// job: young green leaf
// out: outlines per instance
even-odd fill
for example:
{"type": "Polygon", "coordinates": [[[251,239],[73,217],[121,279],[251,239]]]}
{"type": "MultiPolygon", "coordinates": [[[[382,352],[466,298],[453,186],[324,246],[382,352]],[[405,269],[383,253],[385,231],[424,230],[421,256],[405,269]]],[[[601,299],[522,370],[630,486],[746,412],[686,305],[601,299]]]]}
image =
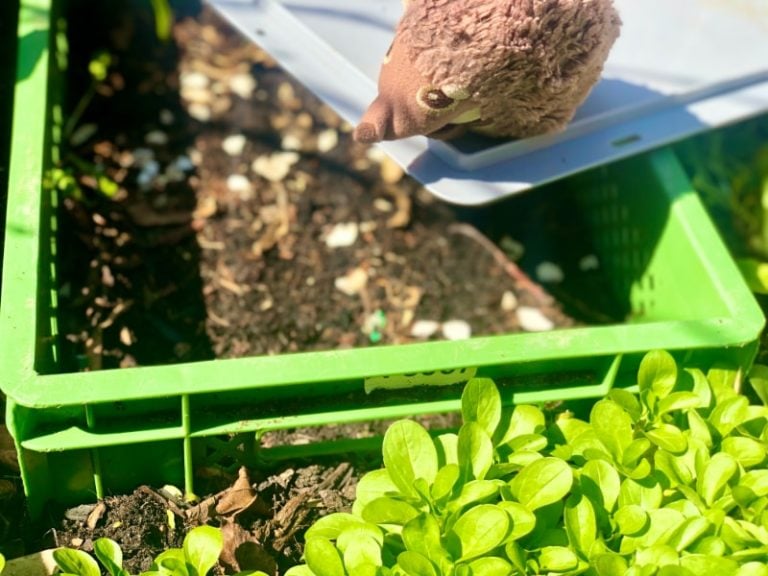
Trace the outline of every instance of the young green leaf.
{"type": "Polygon", "coordinates": [[[359,481],[356,488],[356,499],[353,505],[352,511],[354,515],[360,516],[364,507],[370,502],[380,497],[391,495],[399,493],[399,489],[392,480],[387,469],[379,469],[366,473],[359,481]]]}
{"type": "Polygon", "coordinates": [[[768,470],[764,469],[760,470],[753,470],[744,474],[739,481],[739,486],[750,489],[754,494],[758,498],[768,495],[768,470]]]}
{"type": "Polygon", "coordinates": [[[418,478],[422,478],[429,484],[433,484],[438,468],[438,460],[436,448],[429,434],[423,426],[411,420],[401,420],[391,425],[385,433],[382,450],[385,467],[392,481],[404,495],[417,496],[412,483],[418,478]]]}
{"type": "Polygon", "coordinates": [[[545,427],[545,418],[543,412],[539,409],[533,406],[527,405],[518,405],[511,412],[504,410],[502,414],[502,419],[493,438],[494,444],[497,446],[505,444],[515,437],[524,435],[537,433],[545,427]]]}
{"type": "Polygon", "coordinates": [[[434,561],[447,555],[442,547],[441,536],[441,528],[439,523],[435,517],[427,513],[422,513],[405,524],[402,531],[402,539],[407,550],[416,552],[434,561]]]}
{"type": "Polygon", "coordinates": [[[336,547],[328,539],[318,537],[310,540],[305,543],[304,556],[307,565],[316,576],[346,576],[342,557],[336,547]]]}
{"type": "Polygon", "coordinates": [[[436,568],[430,560],[424,556],[416,552],[406,551],[399,554],[397,560],[398,566],[409,576],[439,576],[436,568]]]}
{"type": "Polygon", "coordinates": [[[674,548],[678,553],[688,549],[692,544],[706,533],[710,529],[711,524],[705,517],[695,517],[687,518],[682,525],[677,528],[666,544],[674,548]]]}
{"type": "Polygon", "coordinates": [[[447,433],[437,436],[434,440],[435,446],[438,456],[438,466],[441,468],[449,464],[458,464],[458,435],[453,433],[447,433]]]}
{"type": "Polygon", "coordinates": [[[315,537],[319,537],[334,540],[344,531],[349,529],[367,525],[366,522],[356,515],[340,512],[336,512],[320,518],[307,530],[304,537],[308,540],[315,537]]]}
{"type": "Polygon", "coordinates": [[[689,570],[697,576],[718,576],[735,574],[739,567],[737,562],[728,558],[695,554],[685,555],[680,558],[680,566],[689,570]]]}
{"type": "Polygon", "coordinates": [[[493,463],[493,445],[491,439],[482,426],[474,422],[470,422],[463,425],[459,431],[458,442],[459,465],[461,470],[463,480],[467,481],[471,479],[483,479],[493,463]]]}
{"type": "Polygon", "coordinates": [[[540,434],[528,434],[518,436],[509,441],[505,446],[514,452],[522,451],[531,452],[539,452],[543,450],[547,447],[548,442],[546,437],[540,434]]]}
{"type": "Polygon", "coordinates": [[[621,534],[629,536],[638,536],[645,532],[649,526],[649,519],[648,515],[642,507],[635,504],[631,504],[618,509],[614,517],[621,534]]]}
{"type": "Polygon", "coordinates": [[[474,480],[463,485],[459,494],[453,500],[449,501],[446,507],[450,512],[456,512],[469,505],[473,505],[494,500],[498,500],[499,489],[506,484],[498,480],[474,480]]]}
{"type": "Polygon", "coordinates": [[[622,466],[629,468],[635,468],[639,462],[639,460],[651,450],[652,446],[651,442],[646,438],[636,438],[625,449],[621,462],[622,466]]]}
{"type": "Polygon", "coordinates": [[[191,565],[188,565],[183,549],[171,548],[163,552],[154,559],[152,567],[164,576],[194,576],[188,572],[191,565]]]}
{"type": "Polygon", "coordinates": [[[406,502],[387,497],[382,497],[374,500],[366,505],[362,512],[362,516],[365,521],[375,524],[385,524],[404,525],[419,514],[418,510],[406,502]]]}
{"type": "Polygon", "coordinates": [[[581,483],[583,491],[587,495],[596,503],[600,502],[607,512],[612,511],[618,499],[621,485],[621,480],[619,474],[614,467],[604,460],[590,460],[583,467],[581,471],[581,483]],[[600,497],[599,501],[595,497],[598,493],[600,497]],[[593,484],[596,490],[591,487],[593,484]]]}
{"type": "Polygon", "coordinates": [[[4,570],[6,565],[6,561],[4,556],[1,552],[0,555],[0,574],[2,574],[3,570],[4,570]]]}
{"type": "Polygon", "coordinates": [[[639,549],[636,553],[635,558],[635,565],[660,567],[673,566],[679,570],[679,555],[673,547],[662,544],[639,549]]]}
{"type": "MultiPolygon", "coordinates": [[[[380,548],[384,546],[384,535],[381,529],[377,526],[371,523],[364,522],[360,524],[348,527],[339,533],[336,539],[336,546],[343,554],[350,544],[361,538],[369,538],[374,540],[380,548]]],[[[305,541],[309,538],[305,535],[305,541]]],[[[313,537],[319,537],[316,533],[313,537]]]]}
{"type": "Polygon", "coordinates": [[[656,398],[663,398],[669,395],[673,390],[675,386],[677,378],[677,367],[674,359],[667,351],[651,351],[646,354],[642,360],[639,368],[638,379],[638,384],[641,394],[649,390],[653,392],[656,398]]]}
{"type": "Polygon", "coordinates": [[[482,504],[469,510],[459,517],[453,526],[451,533],[460,541],[460,561],[466,561],[483,555],[501,545],[504,541],[509,529],[509,515],[499,507],[488,504],[482,504]]]}
{"type": "Polygon", "coordinates": [[[722,451],[734,457],[739,463],[743,467],[748,469],[762,464],[766,458],[766,447],[763,443],[747,437],[741,437],[731,436],[724,439],[721,446],[722,451]]]}
{"type": "Polygon", "coordinates": [[[608,393],[607,398],[613,401],[624,409],[630,416],[635,423],[642,417],[642,408],[635,394],[623,389],[615,388],[608,393]]]}
{"type": "Polygon", "coordinates": [[[697,408],[701,405],[702,399],[696,394],[692,392],[675,392],[660,400],[658,406],[658,414],[661,415],[674,411],[681,410],[687,410],[697,408]]]}
{"type": "Polygon", "coordinates": [[[459,466],[456,464],[447,464],[439,469],[434,482],[431,488],[431,496],[434,502],[440,503],[450,497],[461,475],[459,466]]]}
{"type": "Polygon", "coordinates": [[[717,556],[724,556],[727,552],[727,547],[724,541],[720,538],[716,536],[708,536],[699,540],[691,550],[692,553],[717,556]]]}
{"type": "Polygon", "coordinates": [[[754,364],[749,375],[749,381],[753,389],[765,406],[768,405],[768,366],[760,364],[754,364]]]}
{"type": "Polygon", "coordinates": [[[60,570],[64,573],[80,576],[101,576],[101,572],[97,563],[90,555],[82,551],[68,548],[59,548],[53,551],[53,558],[60,570]]]}
{"type": "Polygon", "coordinates": [[[345,543],[345,548],[342,553],[344,567],[349,574],[359,574],[369,566],[376,567],[382,565],[382,555],[381,546],[377,541],[370,537],[365,535],[359,535],[345,543]]]}
{"type": "Polygon", "coordinates": [[[466,385],[463,391],[461,401],[461,410],[464,423],[475,422],[487,433],[489,438],[493,437],[501,418],[502,406],[500,394],[494,382],[486,378],[473,378],[466,385]]]}
{"type": "Polygon", "coordinates": [[[733,396],[722,401],[717,404],[710,415],[708,420],[724,438],[735,428],[743,423],[746,419],[749,405],[746,397],[740,396],[733,396]]]}
{"type": "Polygon", "coordinates": [[[621,555],[613,553],[603,553],[592,558],[592,564],[597,576],[625,576],[627,572],[628,566],[626,561],[621,555]]]}
{"type": "Polygon", "coordinates": [[[510,576],[514,571],[513,566],[502,558],[490,556],[473,560],[469,565],[472,576],[510,576]]]}
{"type": "Polygon", "coordinates": [[[713,443],[712,435],[707,422],[697,411],[691,410],[687,414],[690,438],[701,441],[708,449],[712,447],[713,443]]]}
{"type": "Polygon", "coordinates": [[[120,546],[114,541],[108,538],[99,538],[93,542],[95,556],[107,570],[110,576],[128,576],[122,567],[123,555],[120,546]]]}
{"type": "Polygon", "coordinates": [[[720,494],[722,489],[727,485],[729,481],[738,470],[738,465],[734,458],[728,454],[720,452],[714,455],[705,466],[703,472],[699,477],[697,481],[697,490],[707,505],[710,506],[720,494]]]}
{"type": "Polygon", "coordinates": [[[665,545],[674,533],[685,521],[685,519],[680,512],[669,508],[660,508],[648,511],[650,524],[648,528],[638,539],[640,546],[646,548],[659,545],[665,545]]]}
{"type": "Polygon", "coordinates": [[[612,400],[603,399],[597,402],[593,407],[590,414],[590,422],[600,441],[617,462],[622,462],[624,450],[633,441],[633,423],[629,414],[620,406],[612,400]]]}
{"type": "Polygon", "coordinates": [[[564,520],[566,530],[571,547],[582,553],[584,557],[588,557],[591,549],[597,537],[597,523],[595,511],[589,499],[582,494],[574,493],[566,500],[564,512],[564,520]]]}
{"type": "Polygon", "coordinates": [[[210,526],[200,526],[191,530],[186,536],[183,543],[183,549],[186,562],[194,569],[193,575],[204,576],[216,565],[218,558],[223,546],[223,538],[221,530],[210,526]]]}
{"type": "Polygon", "coordinates": [[[742,378],[740,369],[731,367],[713,367],[707,371],[707,378],[709,382],[717,403],[721,403],[727,399],[738,395],[742,378]]]}
{"type": "Polygon", "coordinates": [[[573,473],[568,464],[558,459],[549,457],[537,460],[522,469],[510,483],[512,493],[516,500],[532,511],[547,505],[563,499],[570,490],[573,482],[573,473]]]}
{"type": "Polygon", "coordinates": [[[740,566],[739,570],[735,574],[734,576],[768,576],[768,564],[761,562],[749,562],[740,566]]]}
{"type": "Polygon", "coordinates": [[[517,540],[524,537],[534,530],[536,523],[536,518],[535,514],[519,503],[510,501],[502,501],[495,505],[504,510],[509,515],[510,523],[510,530],[505,539],[506,542],[517,540]]]}
{"type": "Polygon", "coordinates": [[[687,448],[687,441],[680,429],[670,424],[659,424],[656,427],[645,432],[646,437],[656,446],[673,454],[681,454],[685,452],[687,448]]]}
{"type": "Polygon", "coordinates": [[[542,547],[539,559],[539,567],[542,572],[556,572],[560,573],[575,569],[579,564],[577,555],[569,548],[557,546],[542,547]]]}
{"type": "Polygon", "coordinates": [[[647,511],[655,509],[661,506],[663,495],[662,487],[655,478],[651,477],[639,481],[629,478],[625,478],[622,482],[619,494],[618,503],[619,507],[635,504],[640,506],[647,511]]]}

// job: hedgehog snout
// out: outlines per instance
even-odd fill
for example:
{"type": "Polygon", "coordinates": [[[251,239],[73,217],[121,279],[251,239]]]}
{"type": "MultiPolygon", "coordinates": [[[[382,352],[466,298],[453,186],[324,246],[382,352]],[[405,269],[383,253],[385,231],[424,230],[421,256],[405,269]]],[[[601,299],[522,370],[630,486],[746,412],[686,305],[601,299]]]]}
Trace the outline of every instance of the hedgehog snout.
{"type": "Polygon", "coordinates": [[[380,96],[368,107],[360,122],[355,129],[353,135],[354,139],[359,142],[369,144],[382,141],[391,137],[393,113],[392,107],[387,105],[380,96]]]}

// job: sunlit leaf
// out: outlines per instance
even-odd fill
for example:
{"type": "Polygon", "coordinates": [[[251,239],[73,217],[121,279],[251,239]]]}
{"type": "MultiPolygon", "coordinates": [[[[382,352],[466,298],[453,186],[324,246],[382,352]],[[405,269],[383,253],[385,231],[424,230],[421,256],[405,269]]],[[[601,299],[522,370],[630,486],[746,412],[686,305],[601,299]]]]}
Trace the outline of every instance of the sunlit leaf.
{"type": "Polygon", "coordinates": [[[400,420],[391,425],[387,430],[384,437],[382,450],[385,467],[394,483],[403,494],[415,496],[416,492],[413,487],[413,482],[418,478],[423,478],[429,484],[433,484],[438,468],[437,452],[431,437],[424,427],[412,420],[400,420]]]}

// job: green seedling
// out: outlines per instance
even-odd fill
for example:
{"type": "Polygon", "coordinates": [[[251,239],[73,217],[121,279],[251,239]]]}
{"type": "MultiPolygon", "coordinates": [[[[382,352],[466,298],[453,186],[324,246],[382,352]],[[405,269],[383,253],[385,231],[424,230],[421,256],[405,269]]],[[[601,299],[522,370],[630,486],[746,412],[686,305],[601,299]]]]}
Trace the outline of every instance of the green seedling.
{"type": "MultiPolygon", "coordinates": [[[[172,548],[163,552],[156,557],[149,571],[143,572],[140,576],[206,576],[216,564],[223,545],[221,530],[210,526],[202,526],[192,529],[185,537],[182,548],[172,548]]],[[[83,551],[67,548],[59,548],[53,552],[54,559],[62,575],[70,576],[102,576],[99,564],[91,555],[83,551]]],[[[122,551],[117,543],[108,538],[100,538],[94,542],[94,554],[106,571],[111,576],[129,576],[122,566],[122,551]]],[[[243,572],[238,576],[269,576],[259,571],[243,572]]]]}
{"type": "Polygon", "coordinates": [[[383,468],[366,474],[360,481],[351,513],[335,513],[319,519],[306,533],[305,564],[291,568],[285,576],[468,576],[530,574],[610,576],[679,575],[768,576],[768,408],[752,405],[737,391],[738,373],[720,369],[706,374],[694,369],[681,370],[666,352],[651,352],[641,361],[636,393],[617,389],[594,405],[587,421],[563,413],[550,422],[536,406],[505,407],[498,387],[489,379],[474,379],[467,383],[462,398],[463,425],[457,433],[433,437],[418,423],[408,420],[396,422],[387,430],[383,443],[383,468]]]}

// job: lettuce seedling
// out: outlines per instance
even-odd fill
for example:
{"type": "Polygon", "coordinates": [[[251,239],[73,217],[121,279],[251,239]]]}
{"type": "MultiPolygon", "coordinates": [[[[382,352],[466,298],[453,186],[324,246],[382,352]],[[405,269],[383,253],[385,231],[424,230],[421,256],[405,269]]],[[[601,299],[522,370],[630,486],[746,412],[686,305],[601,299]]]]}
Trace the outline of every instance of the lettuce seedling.
{"type": "Polygon", "coordinates": [[[587,421],[565,413],[550,422],[536,406],[504,407],[497,386],[488,378],[468,381],[461,400],[463,423],[458,432],[433,437],[420,424],[406,419],[392,424],[383,437],[383,468],[369,473],[360,480],[351,513],[337,513],[322,517],[306,533],[305,564],[291,568],[285,576],[499,576],[522,574],[613,576],[695,575],[700,576],[768,576],[768,475],[766,451],[768,444],[768,408],[752,405],[735,388],[736,372],[715,369],[706,375],[697,369],[680,370],[670,354],[653,351],[644,357],[638,373],[637,393],[617,388],[593,405],[587,421]]]}
{"type": "MultiPolygon", "coordinates": [[[[156,557],[149,571],[144,572],[139,576],[206,576],[216,564],[223,545],[223,539],[220,529],[209,526],[201,526],[193,529],[186,535],[182,548],[172,548],[163,552],[156,557]]],[[[91,555],[83,551],[69,548],[58,548],[52,554],[62,576],[101,576],[100,566],[91,555]]],[[[110,576],[130,576],[122,567],[122,551],[118,544],[109,538],[100,538],[94,542],[94,554],[110,576]]],[[[243,572],[238,576],[267,576],[264,572],[256,571],[254,572],[243,572]]]]}

